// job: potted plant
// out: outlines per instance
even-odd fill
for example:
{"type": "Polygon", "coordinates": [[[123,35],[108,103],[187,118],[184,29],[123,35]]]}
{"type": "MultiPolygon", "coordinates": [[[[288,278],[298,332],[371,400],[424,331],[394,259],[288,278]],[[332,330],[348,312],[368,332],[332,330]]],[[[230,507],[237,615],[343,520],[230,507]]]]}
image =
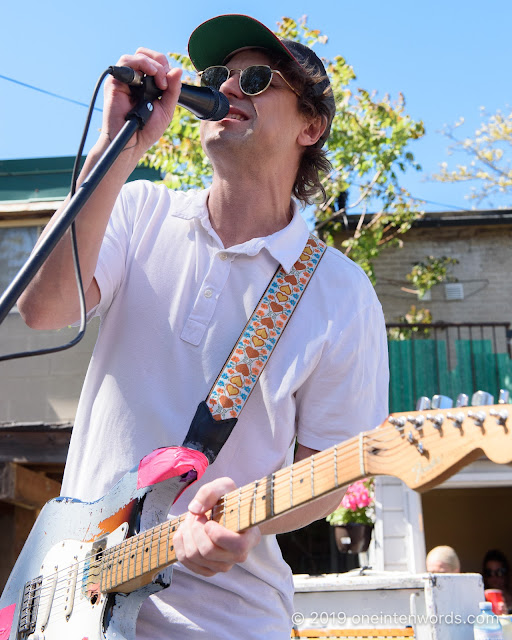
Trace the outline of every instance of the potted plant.
{"type": "Polygon", "coordinates": [[[351,553],[359,553],[367,550],[371,539],[371,535],[375,519],[374,490],[374,482],[371,478],[358,481],[349,486],[338,508],[325,518],[334,529],[335,540],[339,551],[351,553]]]}

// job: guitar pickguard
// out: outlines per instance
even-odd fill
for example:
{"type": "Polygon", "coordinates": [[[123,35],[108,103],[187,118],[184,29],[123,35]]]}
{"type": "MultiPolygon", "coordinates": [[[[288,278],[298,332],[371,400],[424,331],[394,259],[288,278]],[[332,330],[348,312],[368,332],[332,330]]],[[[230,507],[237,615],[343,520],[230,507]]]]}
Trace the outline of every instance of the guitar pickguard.
{"type": "Polygon", "coordinates": [[[111,534],[92,543],[73,540],[64,540],[51,548],[44,558],[40,568],[41,583],[36,618],[26,632],[41,638],[104,638],[103,619],[109,596],[99,591],[99,569],[103,551],[124,540],[128,529],[127,524],[123,524],[111,534]]]}

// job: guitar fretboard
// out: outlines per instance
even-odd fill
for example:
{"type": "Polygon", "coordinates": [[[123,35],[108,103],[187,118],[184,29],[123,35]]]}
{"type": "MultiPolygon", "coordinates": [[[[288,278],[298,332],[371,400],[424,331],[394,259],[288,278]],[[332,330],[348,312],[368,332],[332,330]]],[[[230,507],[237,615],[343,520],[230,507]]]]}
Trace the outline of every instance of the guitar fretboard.
{"type": "MultiPolygon", "coordinates": [[[[337,445],[276,472],[259,481],[253,482],[223,496],[206,516],[233,531],[242,531],[270,520],[331,492],[364,476],[358,449],[362,451],[363,441],[359,438],[352,438],[341,445],[337,445]]],[[[115,591],[130,591],[149,582],[155,574],[176,561],[173,539],[175,533],[186,514],[134,536],[104,552],[102,561],[100,590],[104,592],[115,591]]]]}

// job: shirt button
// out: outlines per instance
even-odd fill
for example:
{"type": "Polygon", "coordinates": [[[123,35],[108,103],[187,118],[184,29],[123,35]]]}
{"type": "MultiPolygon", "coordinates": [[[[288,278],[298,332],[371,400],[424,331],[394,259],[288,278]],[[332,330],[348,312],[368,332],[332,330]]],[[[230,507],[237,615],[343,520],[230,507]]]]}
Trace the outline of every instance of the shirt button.
{"type": "Polygon", "coordinates": [[[213,293],[214,292],[210,289],[206,289],[204,292],[204,297],[207,298],[211,298],[213,293]]]}
{"type": "Polygon", "coordinates": [[[225,261],[228,257],[226,253],[222,252],[218,254],[219,259],[223,261],[225,261]]]}

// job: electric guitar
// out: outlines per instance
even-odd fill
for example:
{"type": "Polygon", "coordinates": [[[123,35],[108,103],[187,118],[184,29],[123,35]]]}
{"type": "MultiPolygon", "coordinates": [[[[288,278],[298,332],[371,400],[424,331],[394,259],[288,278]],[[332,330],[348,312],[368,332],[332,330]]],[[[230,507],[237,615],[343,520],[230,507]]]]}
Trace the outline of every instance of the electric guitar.
{"type": "MultiPolygon", "coordinates": [[[[137,614],[144,598],[170,585],[171,566],[176,560],[172,538],[185,514],[173,520],[166,520],[169,504],[205,470],[209,460],[202,452],[184,447],[171,447],[154,451],[121,479],[106,496],[90,504],[61,496],[45,505],[18,559],[0,600],[0,640],[134,640],[137,614]]],[[[508,418],[511,405],[499,404],[492,406],[468,407],[393,414],[378,427],[227,494],[212,509],[208,516],[231,530],[240,531],[262,523],[362,478],[373,475],[391,475],[399,478],[412,488],[421,491],[435,486],[465,465],[484,454],[495,463],[509,463],[512,459],[512,437],[508,418]]]]}

